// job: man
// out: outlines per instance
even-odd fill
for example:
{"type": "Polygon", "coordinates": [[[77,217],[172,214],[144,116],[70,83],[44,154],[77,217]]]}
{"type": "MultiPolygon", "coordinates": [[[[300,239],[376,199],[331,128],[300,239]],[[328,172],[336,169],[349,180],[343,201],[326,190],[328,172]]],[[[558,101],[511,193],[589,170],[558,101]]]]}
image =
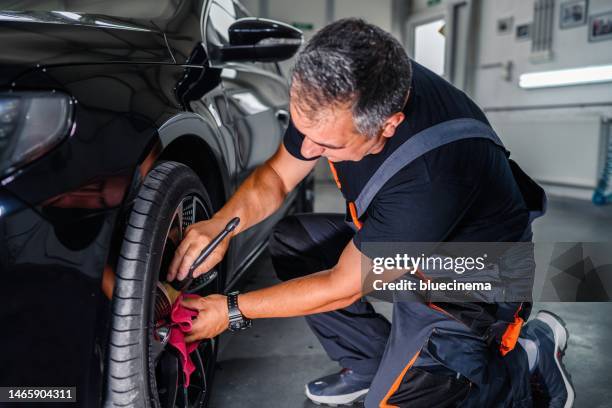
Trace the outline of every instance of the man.
{"type": "MultiPolygon", "coordinates": [[[[314,168],[317,157],[329,160],[354,224],[351,228],[343,215],[307,214],[289,216],[278,224],[269,244],[273,263],[282,284],[230,297],[214,295],[183,303],[200,312],[187,342],[216,336],[228,328],[228,302],[234,320],[304,316],[331,358],[340,363],[342,371],[307,383],[306,396],[318,404],[349,404],[365,397],[365,406],[532,406],[529,373],[544,390],[545,406],[568,407],[573,403],[573,391],[560,359],[568,334],[555,316],[544,311],[524,327],[516,348],[502,357],[482,334],[497,320],[490,308],[477,303],[449,304],[451,312],[416,302],[394,302],[393,325],[375,311],[363,298],[361,267],[364,245],[371,242],[511,242],[531,240],[528,209],[503,148],[485,139],[468,138],[441,146],[418,157],[380,185],[363,215],[355,211],[354,203],[367,183],[388,158],[414,135],[445,122],[466,118],[489,127],[484,114],[464,93],[408,58],[400,44],[384,30],[357,19],[342,19],[320,30],[298,56],[292,76],[290,112],[292,117],[281,147],[272,158],[256,170],[213,218],[190,226],[169,269],[168,280],[182,279],[203,247],[236,215],[242,220],[234,235],[264,219],[278,209],[286,195],[314,168]]],[[[226,239],[194,275],[207,271],[222,259],[228,244],[226,239]]]]}

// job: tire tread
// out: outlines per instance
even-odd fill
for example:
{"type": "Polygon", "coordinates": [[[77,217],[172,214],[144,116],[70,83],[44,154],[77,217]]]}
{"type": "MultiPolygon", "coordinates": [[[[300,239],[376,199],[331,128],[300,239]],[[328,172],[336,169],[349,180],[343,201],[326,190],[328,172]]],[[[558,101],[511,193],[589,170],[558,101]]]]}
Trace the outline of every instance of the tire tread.
{"type": "Polygon", "coordinates": [[[149,361],[147,346],[143,347],[143,338],[150,334],[150,327],[143,320],[151,293],[146,289],[153,279],[145,273],[153,257],[154,245],[150,238],[157,232],[155,223],[161,216],[169,190],[180,188],[176,183],[196,185],[207,199],[206,192],[197,175],[185,165],[175,162],[159,162],[147,175],[141,184],[126,224],[123,243],[119,252],[114,294],[111,309],[112,319],[109,346],[105,407],[156,407],[156,400],[149,395],[156,391],[150,389],[148,375],[152,368],[149,361]]]}

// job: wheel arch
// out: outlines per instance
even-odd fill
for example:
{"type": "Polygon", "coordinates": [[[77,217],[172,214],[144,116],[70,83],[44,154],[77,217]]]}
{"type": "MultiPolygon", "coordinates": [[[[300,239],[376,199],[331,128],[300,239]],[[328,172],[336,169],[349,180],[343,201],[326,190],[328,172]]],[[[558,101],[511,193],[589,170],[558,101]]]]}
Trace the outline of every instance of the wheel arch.
{"type": "Polygon", "coordinates": [[[172,117],[159,127],[157,141],[138,165],[132,184],[126,193],[120,214],[113,232],[102,280],[102,289],[107,298],[111,299],[114,286],[114,272],[118,263],[118,253],[123,241],[127,221],[131,208],[131,202],[135,197],[145,176],[158,162],[163,160],[179,162],[188,166],[197,174],[210,196],[214,211],[219,210],[228,199],[233,190],[231,182],[230,167],[236,163],[230,156],[233,148],[227,154],[221,143],[221,136],[215,124],[211,123],[201,116],[190,112],[182,112],[172,117]]]}
{"type": "Polygon", "coordinates": [[[189,166],[199,176],[210,195],[215,212],[226,202],[231,191],[231,178],[228,170],[227,161],[224,156],[218,130],[200,116],[192,113],[183,113],[174,117],[159,128],[159,136],[162,150],[156,161],[167,160],[179,162],[189,166]]]}
{"type": "Polygon", "coordinates": [[[211,148],[198,137],[194,135],[184,135],[171,142],[161,153],[157,161],[162,161],[162,160],[179,162],[188,166],[197,174],[206,188],[210,195],[214,210],[217,211],[227,199],[227,188],[223,180],[224,179],[218,161],[211,148]]]}

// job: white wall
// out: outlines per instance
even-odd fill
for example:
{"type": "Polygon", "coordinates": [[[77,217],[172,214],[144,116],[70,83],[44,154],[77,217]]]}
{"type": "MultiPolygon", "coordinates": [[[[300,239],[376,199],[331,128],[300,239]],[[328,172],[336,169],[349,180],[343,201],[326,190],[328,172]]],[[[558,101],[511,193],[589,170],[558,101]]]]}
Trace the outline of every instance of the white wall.
{"type": "Polygon", "coordinates": [[[305,30],[304,34],[306,38],[310,38],[314,32],[326,24],[326,0],[291,1],[285,0],[268,0],[268,9],[269,13],[268,17],[277,20],[289,23],[312,23],[314,26],[313,30],[305,30]]]}
{"type": "Polygon", "coordinates": [[[391,9],[392,11],[391,0],[335,0],[334,14],[334,18],[337,19],[349,17],[360,17],[373,24],[377,25],[387,31],[391,32],[392,23],[391,9]]]}
{"type": "Polygon", "coordinates": [[[260,6],[260,0],[241,0],[240,2],[251,12],[253,16],[260,16],[260,9],[259,4],[260,6]]]}
{"type": "MultiPolygon", "coordinates": [[[[611,106],[581,107],[577,104],[612,103],[612,83],[527,90],[518,87],[519,76],[523,73],[535,72],[604,64],[612,64],[612,41],[588,43],[588,24],[561,30],[559,26],[560,2],[556,1],[553,23],[553,55],[551,60],[539,63],[529,60],[531,41],[516,41],[515,36],[515,25],[531,22],[533,18],[533,1],[497,0],[485,0],[481,2],[479,40],[477,44],[466,44],[479,49],[475,63],[473,98],[487,111],[487,115],[514,157],[529,174],[549,186],[549,190],[558,194],[590,198],[601,172],[606,141],[603,137],[602,120],[612,117],[611,106]],[[496,26],[497,18],[514,17],[514,26],[510,34],[498,34],[496,26]],[[511,62],[513,66],[509,80],[504,79],[504,72],[498,65],[511,62]],[[577,105],[572,107],[561,109],[550,109],[545,107],[550,105],[577,105]],[[524,110],[524,107],[542,107],[534,110],[524,110]]],[[[612,9],[612,3],[608,0],[590,0],[588,7],[588,16],[612,9]]]]}
{"type": "MultiPolygon", "coordinates": [[[[553,58],[547,63],[531,63],[529,59],[531,41],[515,41],[514,30],[509,35],[498,35],[496,31],[496,22],[499,17],[514,16],[514,26],[532,21],[533,15],[533,2],[524,0],[486,0],[482,2],[478,66],[487,65],[512,61],[514,74],[511,81],[500,80],[501,72],[500,68],[484,69],[480,68],[475,72],[478,79],[474,94],[483,106],[513,106],[536,105],[554,103],[577,103],[610,102],[612,98],[612,84],[565,87],[551,89],[523,90],[517,86],[518,76],[522,73],[534,72],[612,63],[612,41],[588,42],[588,28],[586,24],[578,27],[561,30],[559,26],[559,2],[556,3],[554,19],[553,42],[553,58]]],[[[588,14],[596,14],[600,12],[612,10],[612,3],[608,0],[590,0],[588,14]]]]}

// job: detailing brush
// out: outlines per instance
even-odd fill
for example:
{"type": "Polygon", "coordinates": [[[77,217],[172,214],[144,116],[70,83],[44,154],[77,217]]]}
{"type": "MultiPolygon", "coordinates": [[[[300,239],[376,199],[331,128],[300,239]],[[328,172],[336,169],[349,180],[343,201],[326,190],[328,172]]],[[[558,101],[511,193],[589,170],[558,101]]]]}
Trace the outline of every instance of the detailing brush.
{"type": "MultiPolygon", "coordinates": [[[[168,312],[158,316],[168,315],[171,310],[171,306],[179,296],[183,292],[190,286],[194,279],[193,272],[198,268],[223,240],[226,236],[236,228],[240,222],[240,217],[235,217],[227,223],[225,227],[202,251],[190,267],[187,277],[180,281],[176,279],[171,282],[164,282],[157,286],[158,297],[166,298],[164,300],[156,301],[156,316],[159,308],[159,313],[168,312]],[[170,306],[168,310],[168,301],[170,306]]],[[[206,272],[197,279],[200,281],[198,287],[203,287],[217,277],[217,270],[211,270],[206,272]]]]}

